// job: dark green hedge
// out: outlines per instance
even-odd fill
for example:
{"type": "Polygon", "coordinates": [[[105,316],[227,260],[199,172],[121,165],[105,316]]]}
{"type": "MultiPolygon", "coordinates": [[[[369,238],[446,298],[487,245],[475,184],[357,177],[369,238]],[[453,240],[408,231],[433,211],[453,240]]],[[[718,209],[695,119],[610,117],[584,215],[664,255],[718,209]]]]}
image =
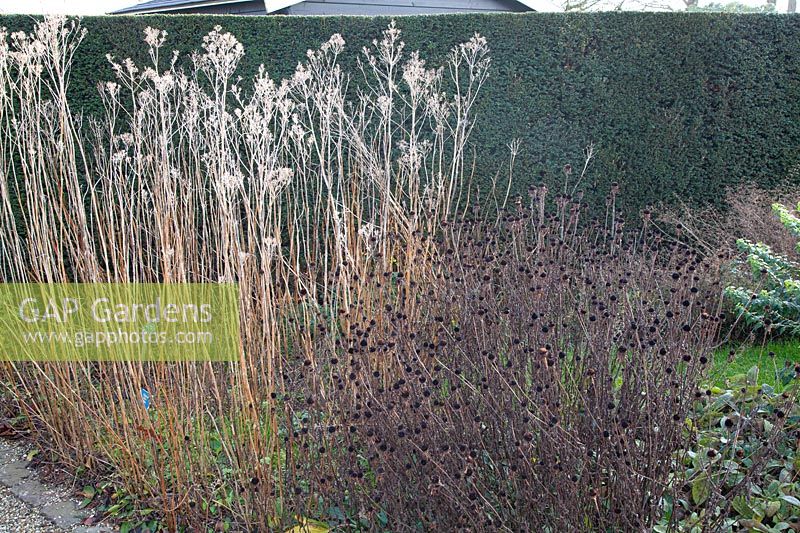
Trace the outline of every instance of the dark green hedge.
{"type": "MultiPolygon", "coordinates": [[[[621,182],[628,211],[676,195],[704,202],[719,200],[725,187],[745,180],[771,187],[788,176],[790,168],[800,163],[800,16],[705,14],[604,13],[600,14],[514,14],[411,17],[398,20],[409,49],[419,49],[430,61],[441,61],[449,47],[470,37],[475,30],[486,36],[492,49],[493,74],[481,99],[479,122],[473,138],[477,156],[477,179],[486,183],[507,160],[507,143],[516,136],[523,140],[514,189],[520,193],[543,176],[552,185],[564,184],[560,170],[566,162],[579,167],[585,146],[595,143],[597,157],[586,185],[604,192],[611,181],[621,182]]],[[[274,77],[289,76],[306,51],[339,31],[349,43],[344,62],[352,66],[362,47],[379,35],[389,19],[330,17],[149,16],[85,18],[84,25],[90,31],[75,65],[71,89],[89,113],[99,108],[96,82],[113,78],[104,56],[108,53],[145,62],[142,29],[149,25],[169,31],[168,46],[186,53],[198,48],[202,37],[217,23],[237,36],[245,44],[246,54],[240,73],[248,78],[262,62],[274,77]]],[[[0,25],[13,29],[30,28],[30,17],[0,17],[0,25]]],[[[590,201],[601,202],[602,195],[588,195],[590,201]]]]}

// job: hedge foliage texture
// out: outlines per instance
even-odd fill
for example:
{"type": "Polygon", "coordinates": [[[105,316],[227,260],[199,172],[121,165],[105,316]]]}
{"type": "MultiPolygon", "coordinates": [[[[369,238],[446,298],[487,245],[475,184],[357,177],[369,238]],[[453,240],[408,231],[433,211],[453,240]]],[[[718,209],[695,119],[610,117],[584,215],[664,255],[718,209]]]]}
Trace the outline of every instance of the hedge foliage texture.
{"type": "MultiPolygon", "coordinates": [[[[523,148],[517,159],[513,191],[522,193],[532,184],[544,180],[557,190],[564,187],[563,165],[581,168],[584,149],[593,142],[596,158],[585,180],[586,199],[599,206],[612,181],[621,183],[625,210],[632,212],[657,201],[678,197],[705,202],[720,200],[724,188],[745,180],[769,187],[791,176],[800,180],[795,169],[800,163],[800,16],[708,14],[602,13],[594,14],[512,14],[409,17],[397,20],[409,50],[418,49],[430,64],[438,64],[452,45],[466,40],[476,31],[486,36],[492,49],[493,73],[481,97],[478,122],[472,139],[475,151],[475,183],[485,188],[498,171],[505,175],[509,155],[508,142],[520,137],[523,148]]],[[[75,65],[70,89],[86,113],[100,113],[96,84],[114,78],[105,54],[147,63],[142,31],[147,25],[169,31],[167,49],[177,49],[185,56],[199,48],[203,38],[216,24],[233,33],[245,46],[246,53],[239,74],[248,79],[263,63],[274,79],[289,76],[308,48],[315,48],[337,31],[348,41],[343,65],[356,75],[355,63],[362,47],[379,35],[389,22],[388,18],[330,17],[142,16],[138,17],[89,17],[82,22],[89,32],[75,65]]],[[[0,17],[0,25],[12,30],[31,29],[31,17],[0,17]]]]}

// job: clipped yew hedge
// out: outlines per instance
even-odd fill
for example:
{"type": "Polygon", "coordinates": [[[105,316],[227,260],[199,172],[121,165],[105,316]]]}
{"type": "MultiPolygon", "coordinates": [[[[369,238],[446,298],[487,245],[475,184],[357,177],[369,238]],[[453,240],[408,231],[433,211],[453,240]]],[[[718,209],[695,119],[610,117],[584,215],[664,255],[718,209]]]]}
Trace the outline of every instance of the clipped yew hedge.
{"type": "MultiPolygon", "coordinates": [[[[482,96],[475,135],[476,184],[486,184],[507,162],[509,142],[516,136],[523,141],[513,189],[518,193],[543,180],[558,188],[564,187],[563,165],[581,166],[584,147],[594,142],[597,157],[585,184],[590,193],[585,197],[599,207],[611,181],[621,183],[626,210],[632,213],[653,202],[678,196],[703,202],[718,201],[725,187],[747,180],[770,188],[788,177],[800,161],[800,16],[784,15],[725,14],[601,13],[593,14],[507,14],[404,17],[398,20],[409,49],[419,49],[428,60],[439,61],[453,44],[466,40],[476,31],[486,36],[492,49],[494,72],[482,96]]],[[[288,76],[307,51],[339,31],[349,44],[343,62],[354,69],[361,47],[377,37],[389,22],[388,18],[330,17],[143,16],[139,17],[88,17],[83,22],[89,32],[74,69],[71,90],[87,113],[100,111],[96,82],[114,77],[105,59],[106,53],[147,62],[141,31],[148,25],[169,31],[168,46],[187,54],[200,46],[201,37],[217,24],[241,39],[247,52],[239,73],[247,79],[263,63],[274,77],[288,76]]],[[[0,17],[0,25],[14,30],[31,28],[31,17],[0,17]]]]}

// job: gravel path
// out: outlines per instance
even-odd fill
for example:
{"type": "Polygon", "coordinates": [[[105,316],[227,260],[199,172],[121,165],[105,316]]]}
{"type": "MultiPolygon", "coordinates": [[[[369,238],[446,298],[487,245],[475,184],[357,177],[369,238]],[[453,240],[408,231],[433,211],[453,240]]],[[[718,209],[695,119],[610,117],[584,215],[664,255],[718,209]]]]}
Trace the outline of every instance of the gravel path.
{"type": "Polygon", "coordinates": [[[29,468],[24,445],[0,439],[0,533],[106,533],[114,530],[104,526],[83,526],[83,521],[87,516],[85,512],[77,509],[77,501],[71,497],[69,488],[40,482],[37,473],[29,468]]]}
{"type": "Polygon", "coordinates": [[[58,528],[51,522],[18,498],[5,486],[0,486],[0,533],[60,533],[66,530],[58,528]]]}

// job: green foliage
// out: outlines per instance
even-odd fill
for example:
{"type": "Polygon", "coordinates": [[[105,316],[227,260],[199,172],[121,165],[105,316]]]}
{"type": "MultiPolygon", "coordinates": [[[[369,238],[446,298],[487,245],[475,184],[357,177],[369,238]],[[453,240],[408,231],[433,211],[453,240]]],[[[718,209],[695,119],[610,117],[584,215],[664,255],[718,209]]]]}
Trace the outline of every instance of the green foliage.
{"type": "MultiPolygon", "coordinates": [[[[800,237],[800,219],[784,206],[777,203],[772,206],[773,210],[778,216],[782,224],[796,237],[800,237]]],[[[800,251],[800,243],[797,244],[798,251],[800,251]]],[[[798,210],[800,210],[800,204],[798,204],[798,210]]]]}
{"type": "MultiPolygon", "coordinates": [[[[589,14],[511,14],[404,17],[399,21],[408,50],[418,49],[434,65],[455,45],[477,31],[486,36],[492,49],[493,73],[481,96],[473,142],[475,149],[475,182],[485,193],[498,170],[507,167],[508,144],[514,137],[522,140],[512,192],[524,194],[529,186],[543,180],[554,190],[563,189],[563,165],[580,166],[586,146],[594,142],[597,153],[585,182],[587,203],[602,211],[611,182],[621,183],[623,210],[634,216],[641,207],[677,196],[705,203],[722,201],[720,191],[743,180],[767,188],[775,186],[800,159],[800,17],[765,15],[633,13],[597,13],[589,14]]],[[[348,43],[342,58],[344,68],[354,73],[360,50],[386,27],[387,18],[331,17],[146,16],[142,17],[88,17],[83,22],[89,33],[76,60],[70,91],[86,113],[99,113],[103,109],[96,89],[97,82],[114,78],[105,56],[109,52],[119,59],[131,56],[141,65],[147,61],[142,31],[147,25],[168,30],[167,49],[179,49],[185,66],[192,51],[200,47],[202,36],[218,24],[241,40],[247,50],[239,72],[244,79],[252,77],[262,62],[274,78],[288,77],[309,50],[339,31],[348,43]]],[[[34,22],[30,17],[0,17],[0,26],[28,30],[34,22]]]]}
{"type": "MultiPolygon", "coordinates": [[[[769,333],[800,335],[800,265],[788,258],[777,255],[764,243],[754,243],[740,238],[737,242],[738,249],[747,255],[746,262],[750,269],[753,280],[758,284],[756,288],[728,287],[725,292],[726,296],[732,300],[741,317],[757,330],[764,330],[769,333]]],[[[779,204],[774,204],[773,209],[784,226],[796,236],[800,237],[800,219],[784,206],[779,204]]]]}
{"type": "Polygon", "coordinates": [[[769,385],[757,386],[759,367],[753,367],[748,372],[729,381],[726,389],[713,388],[699,398],[687,427],[688,446],[676,453],[676,459],[686,467],[685,476],[676,477],[679,491],[667,502],[665,520],[653,529],[658,532],[677,531],[684,532],[717,531],[761,531],[765,532],[796,531],[800,528],[800,458],[797,448],[797,433],[800,428],[800,412],[797,407],[797,380],[793,379],[783,393],[777,393],[769,385]]]}
{"type": "Polygon", "coordinates": [[[760,370],[759,377],[759,384],[766,384],[780,391],[793,379],[795,372],[795,365],[800,353],[800,348],[795,340],[780,342],[772,342],[764,346],[749,346],[727,347],[721,348],[715,353],[713,367],[709,376],[713,384],[724,387],[726,382],[731,379],[739,379],[743,376],[754,366],[758,366],[760,370]]]}

